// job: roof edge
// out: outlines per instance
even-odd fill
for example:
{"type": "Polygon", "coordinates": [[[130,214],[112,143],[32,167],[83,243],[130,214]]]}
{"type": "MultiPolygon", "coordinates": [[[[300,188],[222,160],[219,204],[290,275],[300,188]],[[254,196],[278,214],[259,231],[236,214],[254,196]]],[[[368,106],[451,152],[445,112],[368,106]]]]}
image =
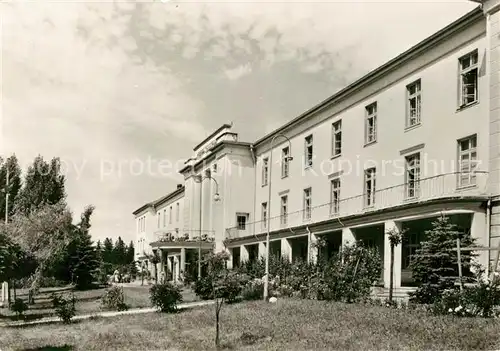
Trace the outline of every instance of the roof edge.
{"type": "Polygon", "coordinates": [[[153,203],[153,207],[155,208],[167,202],[176,196],[182,193],[184,193],[185,189],[185,187],[183,186],[157,200],[153,203]]]}
{"type": "Polygon", "coordinates": [[[149,208],[155,208],[160,205],[179,194],[183,192],[184,192],[185,188],[183,184],[182,187],[181,187],[154,201],[145,204],[133,212],[133,215],[137,215],[145,210],[149,208]]]}
{"type": "Polygon", "coordinates": [[[233,125],[225,123],[227,124],[224,124],[215,131],[208,136],[206,138],[193,148],[193,151],[197,151],[201,146],[213,137],[218,133],[224,129],[233,127],[231,126],[233,125]]]}
{"type": "Polygon", "coordinates": [[[152,203],[146,203],[136,210],[132,212],[133,215],[137,215],[150,207],[151,207],[152,203]]]}

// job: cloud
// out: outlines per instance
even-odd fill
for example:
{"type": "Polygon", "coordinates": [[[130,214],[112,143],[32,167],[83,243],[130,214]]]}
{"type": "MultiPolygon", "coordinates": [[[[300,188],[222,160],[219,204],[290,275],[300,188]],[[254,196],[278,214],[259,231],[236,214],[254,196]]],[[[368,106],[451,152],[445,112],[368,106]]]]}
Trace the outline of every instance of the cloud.
{"type": "Polygon", "coordinates": [[[226,69],[224,72],[226,76],[229,80],[237,80],[245,76],[250,74],[252,71],[251,65],[247,63],[247,64],[240,65],[234,68],[230,69],[226,69]]]}

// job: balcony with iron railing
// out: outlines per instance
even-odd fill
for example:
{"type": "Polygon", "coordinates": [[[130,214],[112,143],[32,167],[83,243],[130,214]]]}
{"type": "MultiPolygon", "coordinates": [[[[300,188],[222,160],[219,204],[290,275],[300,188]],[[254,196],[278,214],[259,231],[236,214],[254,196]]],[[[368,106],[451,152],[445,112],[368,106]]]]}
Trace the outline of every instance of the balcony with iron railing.
{"type": "Polygon", "coordinates": [[[230,240],[255,235],[267,233],[267,224],[272,232],[333,219],[366,214],[372,212],[410,204],[436,200],[471,197],[487,197],[487,172],[475,172],[466,176],[459,173],[447,173],[397,185],[351,197],[335,199],[328,203],[277,216],[271,217],[269,225],[266,220],[249,223],[226,229],[226,238],[230,240]]]}

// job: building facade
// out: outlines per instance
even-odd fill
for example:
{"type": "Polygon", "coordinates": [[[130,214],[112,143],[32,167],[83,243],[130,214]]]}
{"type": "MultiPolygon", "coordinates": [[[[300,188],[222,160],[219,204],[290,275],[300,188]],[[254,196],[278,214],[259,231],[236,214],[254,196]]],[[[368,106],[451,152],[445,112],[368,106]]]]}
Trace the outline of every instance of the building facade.
{"type": "MultiPolygon", "coordinates": [[[[445,214],[462,230],[476,238],[478,245],[497,247],[500,243],[500,65],[500,0],[489,0],[453,23],[276,130],[253,143],[240,142],[231,125],[224,125],[198,145],[180,173],[184,175],[185,183],[173,193],[136,211],[138,241],[146,237],[147,250],[159,250],[180,262],[177,271],[174,264],[160,268],[173,271],[173,278],[186,271],[186,251],[229,250],[234,265],[266,255],[266,234],[270,234],[270,253],[294,260],[315,260],[320,255],[330,255],[351,241],[360,240],[367,245],[379,248],[384,264],[381,284],[388,286],[390,257],[388,235],[391,229],[406,230],[408,238],[395,252],[395,287],[413,284],[408,264],[435,218],[445,214]],[[154,229],[155,219],[161,223],[162,211],[170,208],[176,202],[183,219],[177,233],[171,227],[154,229]],[[320,238],[325,245],[318,251],[316,243],[320,238]]],[[[496,251],[479,251],[479,262],[487,268],[496,258],[496,251]]]]}

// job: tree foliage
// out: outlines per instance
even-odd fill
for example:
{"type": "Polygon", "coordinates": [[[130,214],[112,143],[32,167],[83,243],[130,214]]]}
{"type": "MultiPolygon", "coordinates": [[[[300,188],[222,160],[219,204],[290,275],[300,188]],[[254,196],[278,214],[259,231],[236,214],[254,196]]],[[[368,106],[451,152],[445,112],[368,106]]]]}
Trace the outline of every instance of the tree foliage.
{"type": "Polygon", "coordinates": [[[37,267],[32,280],[30,290],[36,292],[40,285],[40,280],[46,270],[65,249],[71,240],[72,227],[72,218],[71,214],[64,203],[58,203],[53,205],[47,204],[33,211],[28,216],[20,212],[14,215],[11,222],[5,225],[4,229],[16,244],[25,252],[30,256],[35,258],[37,262],[37,267]]]}
{"type": "Polygon", "coordinates": [[[61,207],[65,207],[64,201],[66,197],[65,188],[65,176],[61,174],[60,158],[53,158],[50,163],[45,161],[42,156],[38,155],[29,167],[24,179],[24,183],[19,194],[19,197],[15,204],[15,211],[28,215],[32,212],[47,205],[53,205],[60,204],[61,207]]]}
{"type": "Polygon", "coordinates": [[[6,205],[5,188],[7,184],[7,169],[9,174],[8,190],[9,198],[9,216],[14,215],[15,205],[18,201],[18,199],[22,184],[21,177],[21,170],[16,156],[12,155],[4,161],[0,156],[0,189],[3,190],[0,197],[0,220],[3,221],[5,220],[5,215],[6,205]]]}

